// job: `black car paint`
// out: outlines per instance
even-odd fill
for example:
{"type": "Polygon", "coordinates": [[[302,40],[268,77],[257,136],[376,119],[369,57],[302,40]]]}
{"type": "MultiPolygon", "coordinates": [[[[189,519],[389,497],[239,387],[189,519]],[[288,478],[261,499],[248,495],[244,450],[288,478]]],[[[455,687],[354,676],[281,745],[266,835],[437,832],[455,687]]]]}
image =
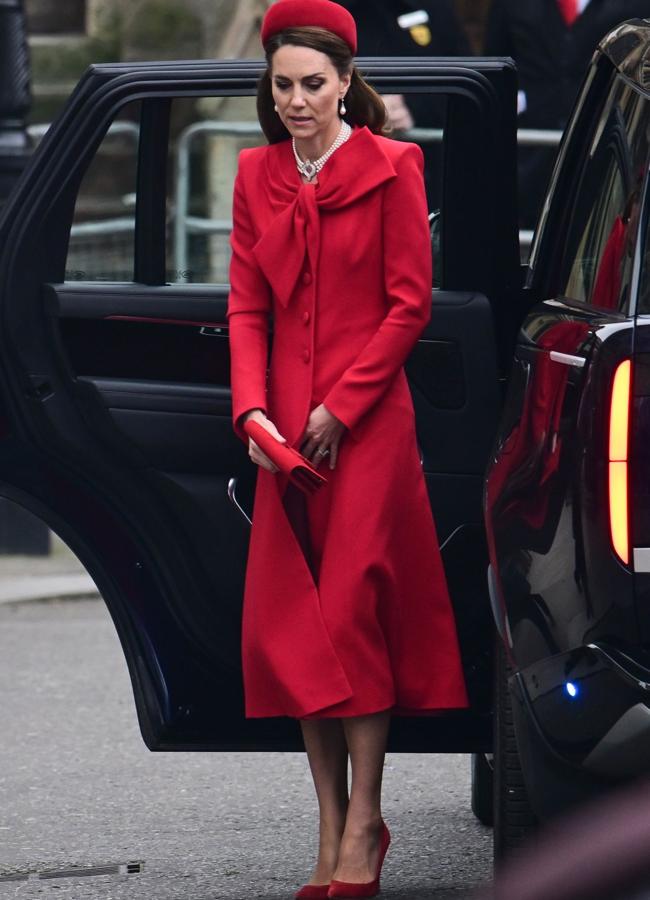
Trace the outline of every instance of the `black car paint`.
{"type": "MultiPolygon", "coordinates": [[[[650,338],[648,324],[635,316],[634,295],[619,312],[576,303],[559,294],[567,233],[580,173],[589,153],[593,156],[599,118],[611,132],[608,146],[618,157],[626,186],[634,176],[624,123],[607,115],[609,101],[623,85],[648,98],[645,122],[650,114],[650,98],[641,63],[650,46],[650,24],[639,21],[620,27],[605,40],[595,58],[562,146],[533,253],[527,291],[536,302],[523,324],[517,342],[509,395],[486,480],[486,519],[491,555],[492,604],[501,616],[501,630],[513,670],[510,685],[514,700],[514,720],[523,771],[532,807],[543,819],[606,788],[607,784],[647,772],[650,743],[650,658],[647,651],[649,575],[635,572],[615,555],[609,531],[607,453],[610,402],[614,373],[621,360],[633,359],[630,478],[630,546],[647,545],[647,441],[648,427],[647,378],[641,376],[650,338]],[[554,364],[549,357],[553,350],[577,359],[574,365],[554,364]],[[557,345],[552,331],[568,336],[557,345]]],[[[645,209],[636,230],[636,260],[642,260],[647,228],[648,145],[642,145],[645,209]]]]}

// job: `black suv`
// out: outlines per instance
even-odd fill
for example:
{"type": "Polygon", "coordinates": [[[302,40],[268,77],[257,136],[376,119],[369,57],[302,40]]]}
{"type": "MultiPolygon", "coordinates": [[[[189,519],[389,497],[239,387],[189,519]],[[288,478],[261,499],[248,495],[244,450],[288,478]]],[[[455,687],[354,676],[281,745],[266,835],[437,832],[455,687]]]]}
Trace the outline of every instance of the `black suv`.
{"type": "Polygon", "coordinates": [[[650,19],[623,24],[610,33],[596,53],[564,138],[536,235],[523,295],[527,312],[518,335],[505,404],[486,480],[485,509],[490,558],[489,581],[493,612],[502,643],[499,656],[496,753],[497,819],[501,839],[512,842],[526,825],[525,784],[532,809],[542,819],[621,780],[650,770],[650,488],[647,477],[650,454],[650,187],[650,19]],[[507,750],[511,711],[519,758],[507,750]]]}
{"type": "MultiPolygon", "coordinates": [[[[516,71],[510,59],[364,59],[360,65],[381,93],[428,94],[443,127],[421,134],[436,168],[435,271],[431,321],[408,362],[420,447],[459,628],[471,708],[430,717],[394,718],[390,750],[473,752],[476,763],[474,806],[484,820],[490,818],[488,754],[494,750],[496,849],[517,841],[531,820],[511,731],[513,718],[534,814],[554,813],[571,789],[599,790],[606,779],[628,776],[643,768],[650,732],[648,634],[650,623],[650,489],[643,478],[649,425],[650,351],[643,324],[650,305],[650,261],[646,241],[650,113],[650,22],[635,21],[613,31],[597,52],[565,139],[527,269],[519,263],[516,193],[516,71]]],[[[259,142],[254,99],[260,60],[98,65],[90,68],[41,144],[3,211],[0,227],[0,493],[38,514],[69,544],[97,583],[115,623],[128,662],[143,739],[154,750],[295,750],[302,745],[293,720],[244,719],[239,649],[241,602],[255,469],[232,429],[226,308],[230,202],[238,149],[259,142]]]]}

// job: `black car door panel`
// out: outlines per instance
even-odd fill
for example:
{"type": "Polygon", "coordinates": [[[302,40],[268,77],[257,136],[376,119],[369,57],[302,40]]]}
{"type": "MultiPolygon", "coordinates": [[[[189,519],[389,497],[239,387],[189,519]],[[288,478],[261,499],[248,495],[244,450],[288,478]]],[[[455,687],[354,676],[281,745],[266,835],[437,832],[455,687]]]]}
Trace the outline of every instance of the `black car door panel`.
{"type": "MultiPolygon", "coordinates": [[[[127,294],[125,288],[65,285],[46,287],[46,303],[60,330],[61,354],[87,403],[91,403],[93,387],[118,429],[142,450],[146,460],[154,466],[163,459],[180,471],[189,471],[200,460],[217,472],[231,453],[237,458],[238,443],[230,426],[229,360],[225,289],[184,287],[141,288],[127,294]]],[[[441,542],[446,542],[461,524],[478,521],[482,475],[499,413],[500,399],[490,302],[483,295],[438,291],[433,293],[431,320],[406,365],[418,426],[418,438],[441,542]]]]}
{"type": "MultiPolygon", "coordinates": [[[[233,144],[206,144],[206,166],[198,169],[198,193],[189,193],[187,246],[178,247],[179,193],[170,181],[176,151],[171,142],[199,99],[217,105],[231,99],[251,110],[260,63],[247,61],[104,66],[91,69],[33,159],[0,222],[1,406],[0,474],[7,494],[39,512],[67,541],[97,581],[126,651],[142,733],[151,749],[286,749],[300,747],[295,722],[244,720],[239,662],[239,635],[249,524],[256,470],[232,429],[227,322],[226,205],[232,189],[233,144]],[[123,132],[138,160],[111,209],[135,191],[135,204],[117,218],[119,229],[101,264],[83,253],[83,236],[103,231],[104,225],[77,217],[85,175],[117,113],[129,110],[123,132]],[[207,238],[207,220],[216,222],[216,232],[207,238]],[[217,182],[207,185],[216,164],[217,182]],[[126,244],[127,257],[113,257],[126,244]]],[[[499,414],[501,359],[512,329],[510,300],[518,286],[514,176],[516,83],[511,62],[492,60],[394,62],[364,61],[370,78],[383,92],[430,91],[448,99],[443,166],[442,233],[431,321],[407,363],[421,454],[457,617],[472,710],[394,722],[391,747],[403,750],[488,750],[490,745],[490,617],[484,582],[485,547],[481,518],[481,479],[499,414]]],[[[111,151],[119,162],[128,148],[119,141],[111,151]]]]}

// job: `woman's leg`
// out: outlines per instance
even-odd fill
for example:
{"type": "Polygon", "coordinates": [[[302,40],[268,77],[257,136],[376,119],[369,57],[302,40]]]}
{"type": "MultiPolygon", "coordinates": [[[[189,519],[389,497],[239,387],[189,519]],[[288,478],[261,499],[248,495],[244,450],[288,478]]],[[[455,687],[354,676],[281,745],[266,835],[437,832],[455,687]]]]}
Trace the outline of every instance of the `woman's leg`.
{"type": "Polygon", "coordinates": [[[350,882],[368,882],[375,878],[379,857],[381,830],[381,788],[386,745],[390,720],[390,712],[384,712],[371,715],[341,719],[351,760],[352,777],[350,797],[343,836],[341,840],[338,862],[334,876],[336,880],[350,882]]]}
{"type": "Polygon", "coordinates": [[[337,864],[341,836],[344,829],[348,804],[348,753],[341,719],[301,720],[302,733],[318,800],[320,824],[318,860],[309,884],[326,884],[330,882],[337,864]]]}

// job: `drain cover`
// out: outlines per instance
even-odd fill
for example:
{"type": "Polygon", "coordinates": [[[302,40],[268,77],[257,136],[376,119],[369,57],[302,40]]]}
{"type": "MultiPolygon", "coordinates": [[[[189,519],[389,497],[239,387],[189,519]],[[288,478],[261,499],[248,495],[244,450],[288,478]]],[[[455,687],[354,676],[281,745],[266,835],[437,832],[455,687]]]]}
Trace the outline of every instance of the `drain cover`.
{"type": "Polygon", "coordinates": [[[32,872],[25,872],[5,874],[0,875],[0,883],[7,882],[14,882],[34,880],[49,880],[53,879],[87,877],[120,874],[120,875],[141,873],[144,869],[144,861],[127,861],[129,862],[89,866],[75,866],[64,868],[45,869],[32,872]]]}

